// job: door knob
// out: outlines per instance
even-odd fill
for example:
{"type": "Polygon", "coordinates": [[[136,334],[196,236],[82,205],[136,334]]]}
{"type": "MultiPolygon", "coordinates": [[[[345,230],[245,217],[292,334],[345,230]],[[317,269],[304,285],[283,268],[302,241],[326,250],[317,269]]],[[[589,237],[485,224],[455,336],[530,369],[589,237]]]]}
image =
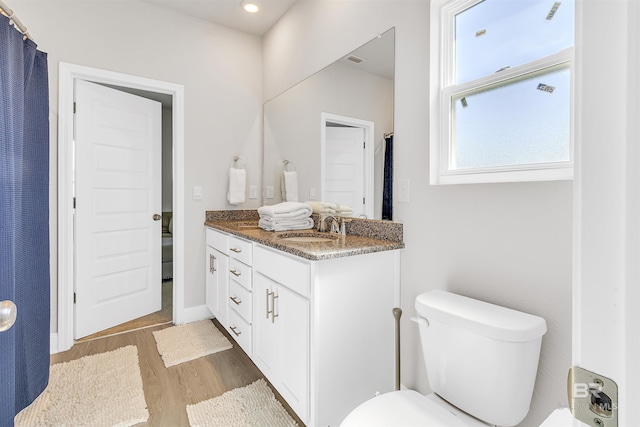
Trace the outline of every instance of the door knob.
{"type": "Polygon", "coordinates": [[[17,307],[12,301],[8,300],[0,301],[0,332],[6,331],[12,327],[15,322],[17,315],[17,307]]]}
{"type": "Polygon", "coordinates": [[[162,219],[162,215],[158,214],[154,214],[153,216],[153,220],[156,221],[158,221],[162,219]]]}

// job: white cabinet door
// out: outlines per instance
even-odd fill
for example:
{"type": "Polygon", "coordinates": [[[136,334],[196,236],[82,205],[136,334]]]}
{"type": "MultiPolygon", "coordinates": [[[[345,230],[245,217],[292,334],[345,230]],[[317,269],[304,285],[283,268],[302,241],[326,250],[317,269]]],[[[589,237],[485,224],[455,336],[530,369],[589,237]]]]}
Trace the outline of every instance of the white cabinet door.
{"type": "Polygon", "coordinates": [[[275,286],[275,324],[278,330],[279,370],[279,376],[282,386],[279,390],[285,399],[302,420],[307,420],[309,403],[309,301],[282,286],[275,286]]]}
{"type": "Polygon", "coordinates": [[[309,301],[283,286],[276,283],[257,272],[254,277],[254,299],[256,300],[253,325],[255,334],[253,358],[257,366],[270,381],[300,418],[305,421],[308,417],[309,397],[309,301]]]}
{"type": "Polygon", "coordinates": [[[254,305],[253,322],[254,344],[253,353],[254,361],[263,374],[275,385],[277,377],[278,341],[275,321],[272,317],[273,311],[273,297],[274,283],[262,275],[257,272],[254,276],[254,305]]]}
{"type": "Polygon", "coordinates": [[[227,323],[228,297],[228,270],[229,260],[228,256],[207,245],[206,248],[206,265],[207,269],[206,276],[206,304],[209,309],[222,325],[226,327],[227,323]]]}

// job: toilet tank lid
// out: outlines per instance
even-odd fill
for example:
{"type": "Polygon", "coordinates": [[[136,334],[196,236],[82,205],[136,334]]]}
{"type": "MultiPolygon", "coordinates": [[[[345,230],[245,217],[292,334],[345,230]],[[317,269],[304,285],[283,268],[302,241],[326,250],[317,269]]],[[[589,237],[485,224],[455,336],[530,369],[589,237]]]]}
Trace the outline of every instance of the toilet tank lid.
{"type": "Polygon", "coordinates": [[[428,320],[436,319],[451,325],[464,328],[478,334],[503,341],[518,342],[524,342],[536,340],[546,333],[547,329],[545,320],[540,317],[467,297],[442,290],[435,290],[418,295],[415,304],[418,315],[428,320]]]}

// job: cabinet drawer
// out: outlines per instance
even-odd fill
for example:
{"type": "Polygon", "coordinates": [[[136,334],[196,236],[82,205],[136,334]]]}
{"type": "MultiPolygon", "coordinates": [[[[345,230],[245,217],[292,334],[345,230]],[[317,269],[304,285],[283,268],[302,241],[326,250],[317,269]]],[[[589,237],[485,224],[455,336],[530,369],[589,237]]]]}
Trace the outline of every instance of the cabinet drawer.
{"type": "Polygon", "coordinates": [[[206,244],[216,249],[224,254],[228,254],[228,235],[213,229],[206,228],[206,244]]]}
{"type": "Polygon", "coordinates": [[[239,313],[243,319],[249,323],[252,323],[252,293],[244,287],[239,284],[234,280],[230,280],[229,285],[229,300],[228,305],[239,313]]]}
{"type": "Polygon", "coordinates": [[[278,283],[282,284],[297,293],[303,296],[309,296],[310,288],[310,264],[293,258],[282,253],[270,250],[260,246],[256,246],[255,250],[254,269],[258,272],[278,283]]]}
{"type": "Polygon", "coordinates": [[[228,330],[231,335],[245,352],[247,355],[251,356],[252,352],[252,329],[251,324],[247,323],[235,310],[229,310],[228,315],[228,330]]]}
{"type": "Polygon", "coordinates": [[[252,256],[253,246],[252,242],[247,241],[233,236],[229,236],[228,247],[230,256],[239,260],[248,265],[252,265],[252,256]]]}
{"type": "Polygon", "coordinates": [[[229,277],[237,282],[246,288],[250,290],[252,287],[252,268],[249,266],[233,258],[229,258],[229,277]]]}

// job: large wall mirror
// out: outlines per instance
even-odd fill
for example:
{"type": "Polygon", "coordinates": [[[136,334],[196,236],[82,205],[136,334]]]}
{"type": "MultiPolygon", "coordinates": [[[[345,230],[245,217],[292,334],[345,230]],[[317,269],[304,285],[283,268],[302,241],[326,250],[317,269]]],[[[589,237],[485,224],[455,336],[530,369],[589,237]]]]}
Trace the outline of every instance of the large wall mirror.
{"type": "MultiPolygon", "coordinates": [[[[284,184],[285,171],[296,173],[287,175],[287,184],[292,185],[299,201],[321,201],[350,207],[354,217],[363,214],[370,218],[383,219],[383,205],[385,181],[385,155],[387,159],[387,182],[392,157],[388,151],[392,147],[394,83],[394,29],[390,29],[374,39],[264,104],[263,203],[270,205],[286,200],[284,184]]],[[[387,213],[390,199],[384,209],[387,213]]],[[[392,219],[385,213],[385,219],[392,219]]]]}

